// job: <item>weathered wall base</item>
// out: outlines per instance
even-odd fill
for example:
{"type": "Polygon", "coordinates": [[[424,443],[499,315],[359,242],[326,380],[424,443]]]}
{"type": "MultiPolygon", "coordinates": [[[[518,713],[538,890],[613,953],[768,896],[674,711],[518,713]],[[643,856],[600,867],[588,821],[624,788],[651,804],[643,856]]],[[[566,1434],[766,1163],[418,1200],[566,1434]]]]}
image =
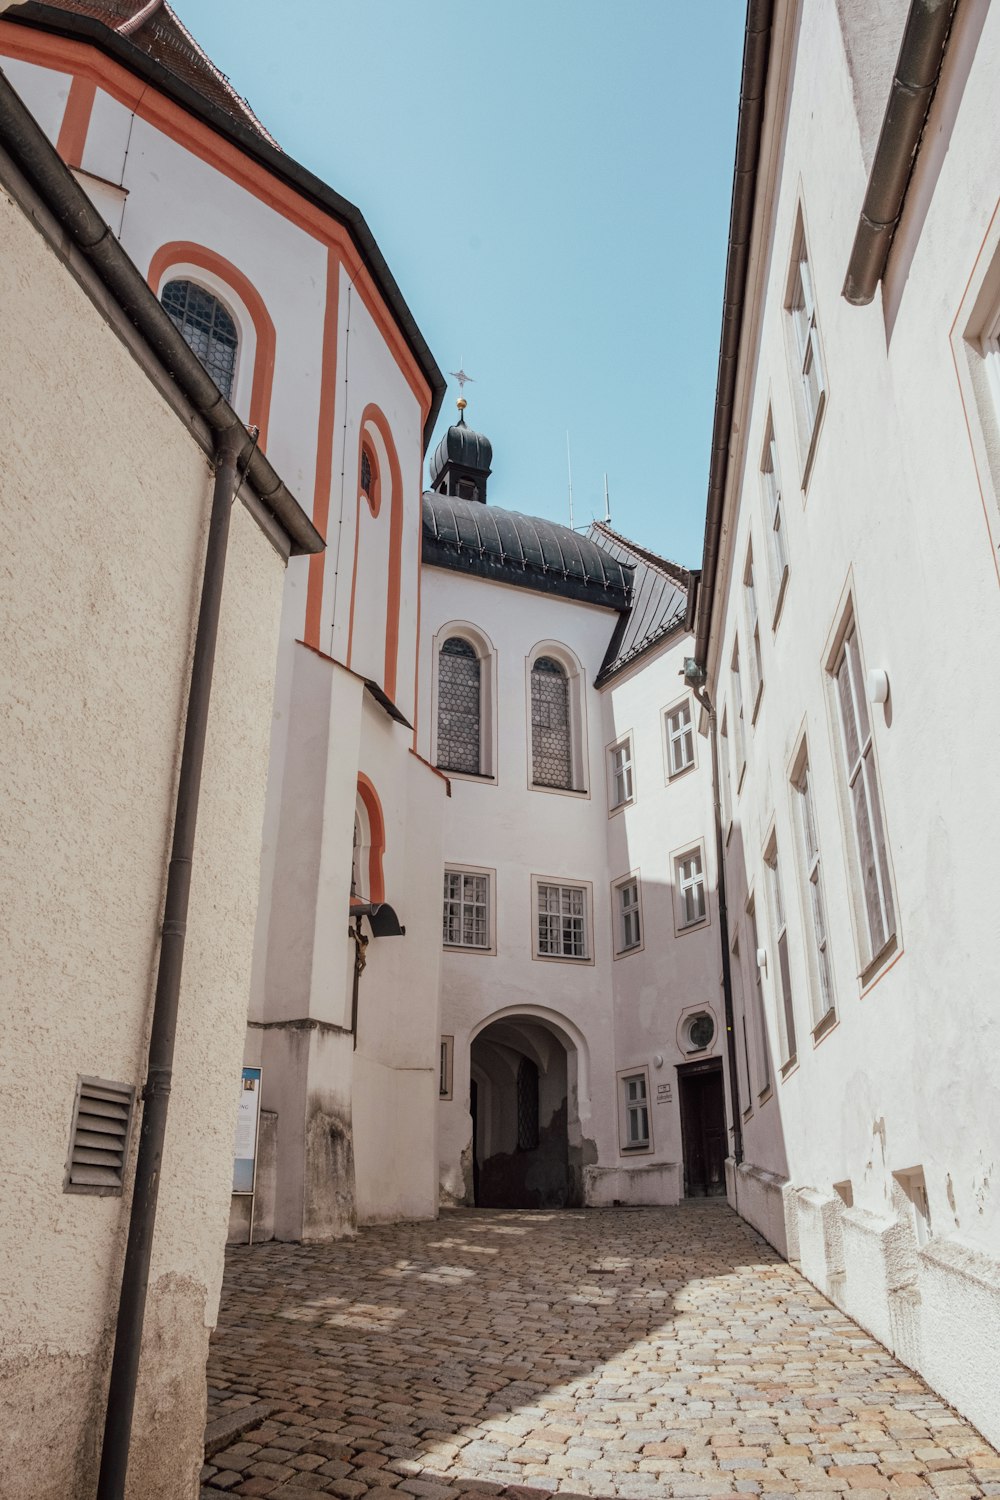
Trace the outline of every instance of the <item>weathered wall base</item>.
{"type": "Polygon", "coordinates": [[[604,1207],[619,1204],[633,1206],[673,1206],[680,1202],[682,1194],[682,1169],[679,1163],[654,1163],[622,1167],[605,1167],[590,1165],[583,1167],[584,1199],[587,1206],[604,1207]]]}

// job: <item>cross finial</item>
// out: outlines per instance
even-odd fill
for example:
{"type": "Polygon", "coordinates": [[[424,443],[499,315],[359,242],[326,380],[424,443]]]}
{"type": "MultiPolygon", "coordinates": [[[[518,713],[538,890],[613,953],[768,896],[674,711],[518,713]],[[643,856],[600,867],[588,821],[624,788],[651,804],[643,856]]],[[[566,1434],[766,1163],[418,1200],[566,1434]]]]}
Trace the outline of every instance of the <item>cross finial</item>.
{"type": "Polygon", "coordinates": [[[475,383],[472,377],[468,376],[460,363],[459,371],[447,372],[458,381],[460,388],[460,393],[464,396],[464,387],[466,383],[475,383]]]}

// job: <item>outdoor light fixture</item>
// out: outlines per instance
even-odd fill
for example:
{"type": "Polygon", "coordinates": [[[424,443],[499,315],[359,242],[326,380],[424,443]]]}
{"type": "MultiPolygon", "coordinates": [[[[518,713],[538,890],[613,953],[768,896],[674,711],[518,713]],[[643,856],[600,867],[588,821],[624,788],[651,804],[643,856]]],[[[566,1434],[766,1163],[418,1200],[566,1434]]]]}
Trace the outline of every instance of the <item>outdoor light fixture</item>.
{"type": "Polygon", "coordinates": [[[869,699],[873,703],[883,704],[887,702],[889,695],[889,680],[886,671],[881,668],[873,668],[868,670],[867,679],[867,691],[869,699]]]}

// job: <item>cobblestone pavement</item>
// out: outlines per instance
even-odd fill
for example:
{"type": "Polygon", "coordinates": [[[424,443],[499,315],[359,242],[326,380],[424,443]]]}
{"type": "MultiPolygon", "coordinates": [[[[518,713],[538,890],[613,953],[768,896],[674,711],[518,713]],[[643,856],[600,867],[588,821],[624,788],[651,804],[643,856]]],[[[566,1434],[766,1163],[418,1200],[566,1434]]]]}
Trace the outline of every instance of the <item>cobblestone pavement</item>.
{"type": "Polygon", "coordinates": [[[281,1404],[272,1417],[205,1465],[202,1495],[272,1495],[285,1500],[450,1500],[458,1495],[533,1500],[541,1496],[646,1497],[849,1493],[848,1500],[890,1495],[963,1497],[1000,1493],[1000,1458],[941,1399],[824,1299],[722,1203],[663,1209],[545,1212],[451,1211],[436,1222],[364,1229],[355,1241],[319,1246],[267,1245],[230,1253],[222,1312],[210,1360],[211,1415],[267,1398],[281,1404]]]}

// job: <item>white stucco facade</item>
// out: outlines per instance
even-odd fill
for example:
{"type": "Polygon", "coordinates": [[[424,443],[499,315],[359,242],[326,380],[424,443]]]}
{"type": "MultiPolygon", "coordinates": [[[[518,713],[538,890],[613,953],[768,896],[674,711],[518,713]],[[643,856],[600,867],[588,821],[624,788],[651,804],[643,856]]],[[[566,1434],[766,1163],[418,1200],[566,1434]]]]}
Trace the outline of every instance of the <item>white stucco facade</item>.
{"type": "Polygon", "coordinates": [[[727,869],[731,934],[742,950],[742,992],[749,997],[757,970],[747,931],[747,901],[769,914],[760,931],[766,1033],[747,1004],[751,1081],[742,1081],[744,1163],[730,1173],[730,1201],[824,1290],[997,1441],[1000,1413],[993,1382],[982,1378],[995,1356],[998,1301],[997,1087],[988,1062],[998,1043],[993,897],[997,884],[997,805],[989,769],[1000,719],[988,667],[998,651],[996,405],[991,369],[1000,264],[996,213],[1000,171],[993,105],[1000,18],[984,4],[960,8],[886,273],[869,307],[852,307],[841,294],[874,148],[870,115],[880,121],[908,7],[891,6],[891,45],[858,6],[822,3],[776,7],[731,455],[708,655],[709,692],[726,727],[727,869]],[[795,336],[796,274],[803,253],[812,279],[820,390],[815,421],[805,398],[795,336]],[[854,746],[837,683],[853,635],[863,748],[854,746]],[[788,576],[775,563],[769,467],[780,474],[780,519],[788,576]],[[755,711],[753,621],[746,581],[752,557],[763,685],[755,711]],[[746,740],[745,774],[734,741],[737,642],[746,740]],[[803,766],[816,825],[810,850],[803,832],[803,766]],[[768,897],[776,850],[784,913],[768,897]],[[773,1087],[762,1095],[760,1059],[766,1054],[773,1087]],[[860,761],[869,811],[858,813],[860,761]]]}

